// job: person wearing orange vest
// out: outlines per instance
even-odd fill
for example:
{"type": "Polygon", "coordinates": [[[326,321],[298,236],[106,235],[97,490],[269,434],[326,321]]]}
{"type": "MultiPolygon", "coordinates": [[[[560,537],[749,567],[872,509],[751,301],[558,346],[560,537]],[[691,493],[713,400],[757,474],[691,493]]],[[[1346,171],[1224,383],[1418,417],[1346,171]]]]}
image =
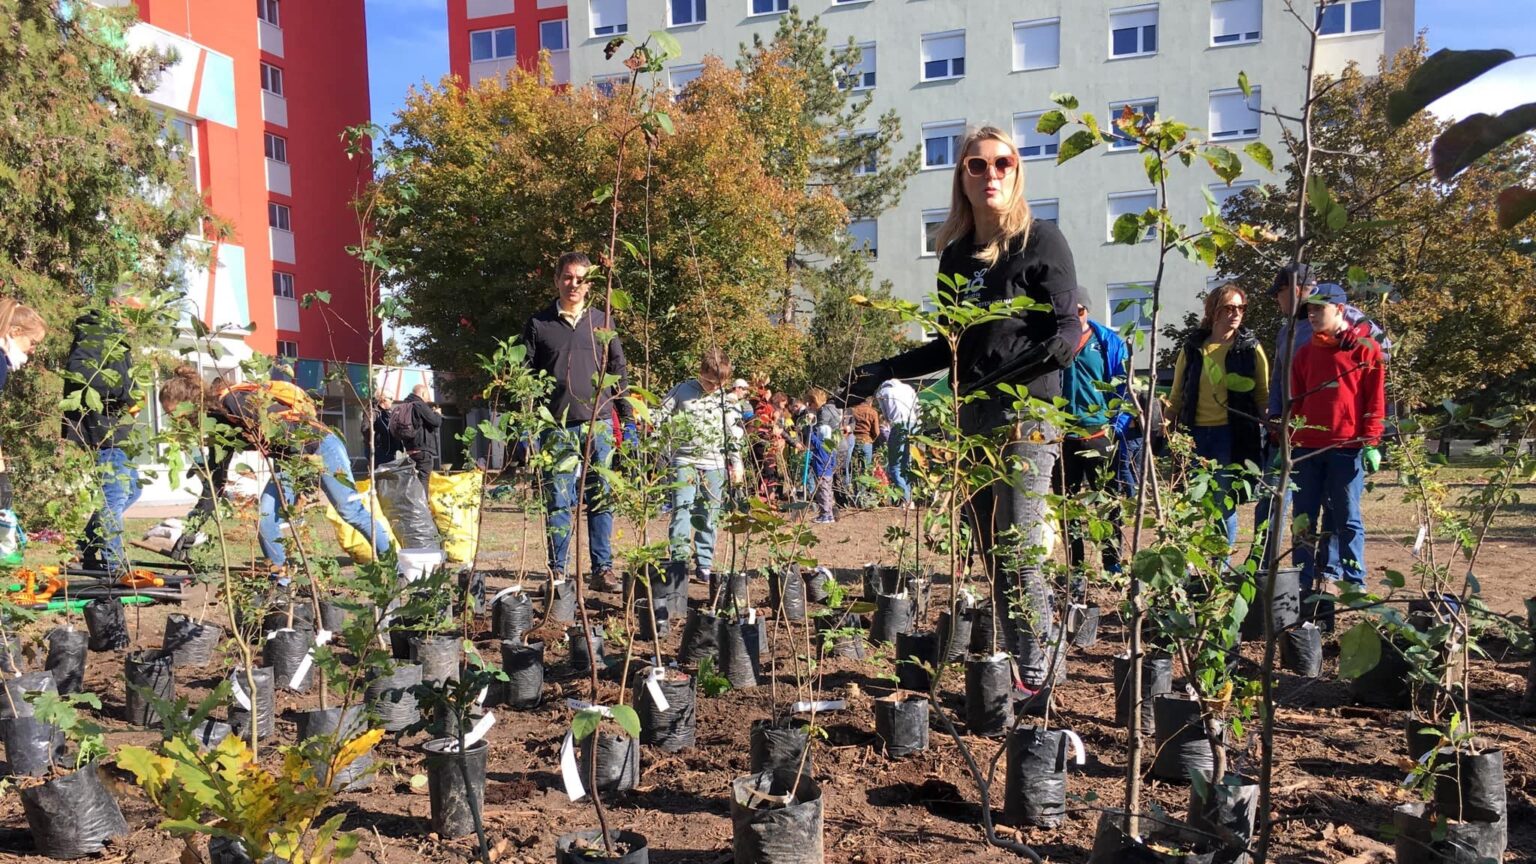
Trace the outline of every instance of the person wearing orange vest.
{"type": "MultiPolygon", "coordinates": [[[[323,467],[319,479],[324,495],[345,522],[372,541],[377,556],[389,551],[389,538],[356,494],[349,456],[343,441],[327,426],[318,420],[311,397],[294,383],[281,381],[252,382],[209,388],[195,368],[183,365],[162,385],[159,398],[162,408],[169,414],[188,404],[236,433],[251,448],[272,459],[300,455],[317,458],[323,467]]],[[[260,495],[258,530],[260,547],[279,585],[287,585],[286,568],[287,551],[280,539],[281,511],[293,502],[292,489],[274,466],[273,474],[260,495]]],[[[213,461],[213,489],[222,488],[233,451],[213,461]]]]}

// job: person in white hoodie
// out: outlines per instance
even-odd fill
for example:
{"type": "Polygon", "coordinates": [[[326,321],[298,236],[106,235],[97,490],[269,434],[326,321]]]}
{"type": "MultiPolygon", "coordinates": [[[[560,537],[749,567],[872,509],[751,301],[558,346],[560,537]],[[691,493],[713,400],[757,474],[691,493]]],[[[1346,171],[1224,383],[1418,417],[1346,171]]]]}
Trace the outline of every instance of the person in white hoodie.
{"type": "Polygon", "coordinates": [[[917,432],[919,419],[919,403],[917,394],[913,387],[898,378],[891,378],[882,384],[877,391],[874,398],[880,413],[890,425],[886,464],[890,482],[902,496],[902,507],[913,509],[912,492],[908,475],[911,462],[910,437],[917,432]]]}
{"type": "Polygon", "coordinates": [[[698,377],[676,384],[663,399],[655,422],[673,469],[668,583],[679,582],[686,571],[691,544],[696,578],[707,583],[712,569],[717,521],[727,478],[735,485],[743,480],[741,450],[744,433],[740,406],[728,386],[733,368],[721,349],[709,347],[702,355],[698,377]]]}

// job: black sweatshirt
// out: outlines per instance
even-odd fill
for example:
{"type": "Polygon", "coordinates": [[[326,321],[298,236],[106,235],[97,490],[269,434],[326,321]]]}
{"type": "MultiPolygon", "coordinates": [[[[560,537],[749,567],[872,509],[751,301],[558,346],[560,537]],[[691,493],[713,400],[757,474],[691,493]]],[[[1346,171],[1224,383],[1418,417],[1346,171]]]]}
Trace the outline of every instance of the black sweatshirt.
{"type": "MultiPolygon", "coordinates": [[[[1060,370],[1072,362],[1080,336],[1076,297],[1077,283],[1072,252],[1055,223],[1036,220],[1022,249],[1016,243],[991,267],[974,256],[977,250],[973,236],[956,241],[945,249],[940,260],[940,273],[971,280],[962,292],[962,299],[984,306],[991,303],[1023,296],[1052,307],[1050,311],[1034,311],[972,327],[962,337],[958,346],[958,392],[963,395],[975,391],[979,382],[989,388],[996,383],[1027,384],[1032,397],[1048,400],[1060,395],[1060,370]],[[997,371],[1012,367],[1012,373],[994,381],[997,371]]],[[[913,378],[950,368],[948,344],[941,338],[886,360],[885,377],[913,378]]],[[[993,398],[968,406],[961,421],[967,432],[991,429],[1006,422],[1007,400],[994,392],[993,398]]],[[[940,292],[949,293],[940,282],[940,292]]]]}
{"type": "Polygon", "coordinates": [[[627,369],[621,341],[615,332],[607,344],[606,373],[617,377],[617,386],[606,388],[599,394],[595,392],[594,382],[605,347],[593,330],[612,330],[613,326],[608,315],[599,309],[587,308],[573,327],[560,317],[556,300],[530,318],[525,328],[523,341],[528,348],[527,362],[534,370],[546,372],[554,378],[554,385],[546,399],[546,405],[558,423],[570,425],[592,421],[595,394],[598,418],[608,422],[614,409],[627,420],[631,413],[628,402],[620,397],[627,391],[627,369]]]}
{"type": "Polygon", "coordinates": [[[135,405],[130,376],[130,348],[115,317],[93,309],[80,316],[74,324],[73,343],[65,364],[68,375],[63,389],[66,395],[90,389],[101,398],[101,411],[92,410],[82,401],[81,410],[65,412],[61,432],[66,440],[93,449],[120,446],[133,425],[131,420],[124,422],[123,418],[135,405]]]}

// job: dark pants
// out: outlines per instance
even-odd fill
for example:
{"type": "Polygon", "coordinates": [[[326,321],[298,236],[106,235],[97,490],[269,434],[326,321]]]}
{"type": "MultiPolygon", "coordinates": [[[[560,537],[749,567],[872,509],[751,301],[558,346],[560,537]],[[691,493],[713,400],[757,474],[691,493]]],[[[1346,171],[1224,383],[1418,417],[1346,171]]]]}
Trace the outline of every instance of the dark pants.
{"type": "MultiPolygon", "coordinates": [[[[1098,494],[1089,499],[1089,507],[1112,491],[1110,481],[1114,478],[1116,444],[1113,438],[1107,434],[1092,438],[1066,438],[1062,443],[1062,469],[1055,474],[1057,493],[1079,497],[1085,491],[1098,494]]],[[[1120,508],[1117,502],[1100,517],[1112,527],[1111,535],[1099,543],[1102,563],[1106,572],[1117,573],[1120,569],[1119,533],[1120,508]]],[[[1087,535],[1091,527],[1087,520],[1074,519],[1067,526],[1069,537],[1069,566],[1079,568],[1085,560],[1085,546],[1092,540],[1087,535]]]]}
{"type": "Polygon", "coordinates": [[[408,456],[416,466],[416,470],[424,489],[428,487],[429,477],[435,466],[436,461],[435,454],[422,449],[408,451],[408,456]]]}

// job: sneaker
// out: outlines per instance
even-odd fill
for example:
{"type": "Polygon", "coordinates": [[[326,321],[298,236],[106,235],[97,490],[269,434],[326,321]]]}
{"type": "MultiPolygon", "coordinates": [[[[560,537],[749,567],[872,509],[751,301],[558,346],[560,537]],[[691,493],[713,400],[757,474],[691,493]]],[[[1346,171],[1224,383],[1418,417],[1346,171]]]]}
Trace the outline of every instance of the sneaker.
{"type": "Polygon", "coordinates": [[[711,584],[712,576],[712,570],[707,567],[702,569],[696,569],[692,577],[694,582],[706,585],[711,584]]]}
{"type": "Polygon", "coordinates": [[[604,568],[593,573],[589,579],[588,586],[591,590],[602,592],[619,592],[622,586],[611,568],[604,568]]]}
{"type": "Polygon", "coordinates": [[[833,516],[819,516],[812,521],[816,524],[832,524],[836,522],[836,518],[833,516]]]}

